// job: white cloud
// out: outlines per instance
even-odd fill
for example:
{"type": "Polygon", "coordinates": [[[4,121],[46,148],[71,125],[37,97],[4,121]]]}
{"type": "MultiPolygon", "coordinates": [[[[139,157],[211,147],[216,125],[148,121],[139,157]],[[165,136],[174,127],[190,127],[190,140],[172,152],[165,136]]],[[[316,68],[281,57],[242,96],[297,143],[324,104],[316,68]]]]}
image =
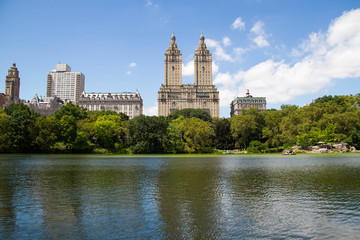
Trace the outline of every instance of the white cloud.
{"type": "Polygon", "coordinates": [[[146,108],[144,108],[144,115],[149,116],[157,116],[158,114],[158,105],[156,102],[153,106],[146,108]]]}
{"type": "Polygon", "coordinates": [[[214,55],[220,60],[228,61],[232,62],[235,60],[230,56],[232,55],[227,54],[218,41],[211,39],[206,39],[205,41],[207,46],[211,48],[215,48],[215,50],[214,55]]]}
{"type": "Polygon", "coordinates": [[[252,39],[256,44],[259,48],[265,47],[270,45],[268,41],[266,39],[267,36],[264,29],[264,23],[261,21],[257,21],[254,25],[251,30],[251,32],[255,34],[255,37],[252,39]]]}
{"type": "Polygon", "coordinates": [[[129,67],[134,67],[138,65],[134,62],[130,62],[132,63],[129,63],[129,67]]]}
{"type": "Polygon", "coordinates": [[[252,28],[251,31],[252,32],[258,35],[262,35],[266,33],[265,32],[263,28],[264,28],[264,23],[261,21],[257,21],[252,28]]]}
{"type": "Polygon", "coordinates": [[[234,29],[244,30],[245,28],[245,22],[242,21],[241,17],[239,17],[232,23],[231,28],[234,29]]]}
{"type": "Polygon", "coordinates": [[[131,71],[126,71],[126,74],[129,75],[131,74],[131,71]]]}
{"type": "Polygon", "coordinates": [[[231,45],[231,39],[229,37],[225,36],[223,39],[223,44],[224,46],[228,46],[231,45]]]}
{"type": "Polygon", "coordinates": [[[194,74],[194,61],[189,61],[189,62],[184,65],[183,63],[182,66],[182,75],[187,76],[195,75],[194,74]]]}
{"type": "Polygon", "coordinates": [[[253,40],[257,45],[257,46],[261,48],[264,47],[269,46],[269,44],[267,40],[266,40],[264,36],[258,35],[260,36],[255,37],[253,40]]]}
{"type": "MultiPolygon", "coordinates": [[[[331,23],[326,33],[319,32],[310,34],[307,40],[302,43],[296,51],[302,58],[294,64],[289,64],[284,61],[275,61],[271,59],[260,63],[245,71],[241,70],[235,73],[218,73],[214,81],[221,93],[221,106],[228,107],[232,99],[229,97],[243,96],[246,89],[249,89],[253,96],[265,96],[268,103],[285,103],[299,96],[311,93],[316,93],[334,84],[334,79],[343,79],[360,77],[360,9],[345,12],[331,23]]],[[[258,25],[252,29],[254,33],[263,34],[261,25],[258,25]]]]}
{"type": "Polygon", "coordinates": [[[213,62],[212,60],[212,73],[213,75],[217,73],[219,69],[219,67],[214,60],[213,62]]]}
{"type": "Polygon", "coordinates": [[[148,0],[146,0],[145,6],[148,7],[155,7],[156,8],[160,6],[158,4],[154,4],[152,1],[148,0]]]}

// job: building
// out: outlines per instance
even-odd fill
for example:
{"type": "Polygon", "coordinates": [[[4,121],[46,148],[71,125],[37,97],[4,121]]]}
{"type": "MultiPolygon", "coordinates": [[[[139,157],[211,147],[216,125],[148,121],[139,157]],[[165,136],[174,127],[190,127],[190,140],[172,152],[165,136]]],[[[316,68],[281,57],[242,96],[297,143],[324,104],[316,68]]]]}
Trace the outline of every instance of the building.
{"type": "Polygon", "coordinates": [[[6,100],[6,95],[4,93],[0,93],[0,108],[3,108],[5,104],[6,100]]]}
{"type": "Polygon", "coordinates": [[[6,104],[5,102],[4,106],[7,106],[13,103],[20,103],[19,93],[20,89],[20,81],[19,72],[16,66],[16,63],[13,63],[12,67],[8,70],[8,74],[6,77],[5,86],[5,90],[6,104]]]}
{"type": "Polygon", "coordinates": [[[143,112],[143,101],[138,91],[134,92],[114,93],[87,93],[83,92],[79,99],[79,105],[84,108],[86,108],[90,111],[94,111],[109,110],[119,113],[121,112],[129,116],[130,119],[137,116],[141,115],[143,112]]]}
{"type": "Polygon", "coordinates": [[[237,115],[239,115],[243,109],[258,108],[260,112],[266,110],[266,97],[254,97],[251,95],[250,94],[248,89],[247,89],[245,97],[238,97],[231,102],[230,106],[231,112],[230,111],[230,116],[237,115]]]}
{"type": "Polygon", "coordinates": [[[60,110],[64,103],[64,102],[57,97],[56,96],[52,97],[40,97],[36,94],[30,102],[25,103],[29,108],[42,115],[50,116],[53,113],[58,110],[60,110]]]}
{"type": "Polygon", "coordinates": [[[188,108],[202,109],[208,111],[212,117],[219,117],[219,92],[213,84],[212,86],[212,56],[206,46],[203,34],[201,34],[199,43],[194,56],[194,84],[182,84],[182,55],[177,46],[174,34],[172,34],[169,47],[166,51],[164,59],[164,72],[165,76],[164,82],[158,92],[158,116],[166,116],[176,110],[188,108]]]}
{"type": "Polygon", "coordinates": [[[56,64],[56,69],[48,73],[47,78],[47,92],[46,97],[53,97],[57,96],[64,101],[70,101],[75,104],[79,104],[79,98],[81,94],[84,90],[85,81],[85,77],[83,73],[79,72],[71,72],[71,68],[66,64],[56,64]]]}

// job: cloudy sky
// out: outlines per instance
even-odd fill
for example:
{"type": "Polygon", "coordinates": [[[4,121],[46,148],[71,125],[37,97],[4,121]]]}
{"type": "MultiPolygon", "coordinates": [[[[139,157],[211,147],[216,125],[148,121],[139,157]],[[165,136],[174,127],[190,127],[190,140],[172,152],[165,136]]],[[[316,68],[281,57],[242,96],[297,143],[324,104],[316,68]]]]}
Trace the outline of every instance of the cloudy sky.
{"type": "Polygon", "coordinates": [[[130,92],[139,90],[144,102],[144,114],[149,115],[157,115],[157,92],[164,81],[164,54],[169,45],[171,34],[175,33],[177,43],[183,57],[183,83],[193,83],[193,56],[198,44],[200,35],[204,33],[206,43],[213,56],[213,82],[220,91],[220,117],[229,117],[229,107],[231,100],[238,96],[244,96],[247,88],[253,96],[266,97],[269,108],[278,108],[283,104],[294,104],[301,106],[322,95],[344,95],[360,93],[360,0],[228,0],[224,1],[114,0],[31,0],[0,0],[0,92],[4,92],[5,77],[12,62],[16,62],[20,72],[21,84],[20,97],[29,101],[35,94],[46,96],[46,76],[59,62],[69,64],[73,71],[85,73],[85,92],[130,92]]]}

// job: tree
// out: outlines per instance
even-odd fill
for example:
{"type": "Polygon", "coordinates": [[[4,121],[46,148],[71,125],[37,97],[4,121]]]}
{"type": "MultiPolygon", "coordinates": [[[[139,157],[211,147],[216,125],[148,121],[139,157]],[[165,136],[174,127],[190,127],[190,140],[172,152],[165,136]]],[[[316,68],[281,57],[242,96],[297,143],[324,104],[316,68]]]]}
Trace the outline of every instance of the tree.
{"type": "Polygon", "coordinates": [[[266,147],[264,143],[261,143],[261,142],[257,140],[252,140],[254,141],[251,141],[248,148],[247,147],[247,152],[252,153],[260,153],[264,151],[266,147]]]}
{"type": "Polygon", "coordinates": [[[182,140],[182,138],[180,130],[176,127],[175,123],[171,122],[170,122],[168,127],[167,130],[166,136],[163,140],[163,144],[164,150],[166,153],[180,153],[184,152],[185,147],[185,143],[182,140]]]}
{"type": "Polygon", "coordinates": [[[37,152],[51,152],[53,147],[57,140],[57,130],[59,127],[58,121],[55,117],[51,117],[39,116],[41,117],[37,117],[35,122],[30,131],[33,139],[31,145],[32,146],[34,151],[37,152]]]}
{"type": "Polygon", "coordinates": [[[4,112],[2,108],[0,108],[0,152],[4,153],[10,151],[9,147],[10,145],[10,135],[9,137],[10,131],[9,126],[10,116],[9,116],[4,112]]]}
{"type": "Polygon", "coordinates": [[[66,104],[60,109],[61,110],[55,111],[53,115],[59,120],[64,116],[66,115],[68,116],[72,116],[77,120],[85,119],[87,116],[87,110],[82,108],[81,107],[70,102],[66,104]]]}
{"type": "Polygon", "coordinates": [[[281,134],[280,125],[283,117],[283,113],[284,112],[275,110],[276,111],[270,110],[272,111],[265,111],[262,113],[264,117],[265,125],[265,126],[262,130],[263,139],[265,140],[265,143],[268,148],[272,148],[281,146],[283,143],[281,140],[281,134]]]}
{"type": "Polygon", "coordinates": [[[224,118],[220,119],[218,118],[214,118],[213,120],[215,132],[214,142],[215,148],[224,150],[227,149],[234,149],[235,145],[235,142],[233,137],[231,134],[230,120],[224,118]]]}
{"type": "Polygon", "coordinates": [[[265,124],[264,116],[259,113],[257,108],[252,108],[249,110],[245,110],[239,115],[233,116],[231,119],[231,132],[236,142],[236,147],[246,149],[249,145],[252,140],[262,140],[262,130],[265,124]]]}
{"type": "Polygon", "coordinates": [[[212,146],[213,141],[212,140],[214,136],[214,132],[213,125],[210,123],[194,117],[190,118],[180,117],[172,121],[180,132],[183,140],[185,142],[185,146],[184,150],[188,152],[212,152],[212,146]]]}
{"type": "Polygon", "coordinates": [[[63,115],[59,122],[59,130],[60,128],[59,135],[59,140],[63,142],[68,147],[66,148],[70,149],[73,147],[71,145],[73,144],[77,136],[77,126],[76,119],[74,116],[70,115],[63,115]]]}
{"type": "Polygon", "coordinates": [[[169,124],[166,118],[164,117],[148,116],[140,115],[128,121],[127,127],[128,129],[128,139],[130,147],[133,153],[164,153],[165,151],[163,143],[167,136],[167,129],[169,124]]]}
{"type": "Polygon", "coordinates": [[[210,114],[208,111],[201,109],[194,109],[189,108],[185,109],[177,110],[170,114],[168,117],[171,120],[173,120],[181,116],[182,116],[185,118],[191,118],[193,117],[198,118],[204,121],[211,122],[212,122],[212,119],[210,114]]]}
{"type": "Polygon", "coordinates": [[[5,113],[10,116],[8,123],[9,149],[7,149],[11,152],[17,153],[28,152],[32,152],[31,144],[32,140],[29,132],[38,115],[34,111],[30,110],[27,106],[22,103],[18,104],[12,104],[4,109],[5,113]]]}
{"type": "Polygon", "coordinates": [[[94,135],[96,139],[97,144],[101,147],[110,150],[115,150],[115,143],[120,143],[116,146],[122,148],[126,146],[126,130],[120,116],[118,115],[105,115],[98,117],[93,127],[94,131],[94,135]]]}

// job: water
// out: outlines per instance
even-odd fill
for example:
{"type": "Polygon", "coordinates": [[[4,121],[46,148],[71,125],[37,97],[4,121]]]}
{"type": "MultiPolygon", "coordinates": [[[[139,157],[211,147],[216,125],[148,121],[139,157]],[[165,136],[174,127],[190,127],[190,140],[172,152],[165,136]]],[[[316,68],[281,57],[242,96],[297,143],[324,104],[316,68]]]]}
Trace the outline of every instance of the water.
{"type": "Polygon", "coordinates": [[[0,155],[0,239],[237,239],[242,238],[261,239],[360,239],[360,155],[305,155],[289,156],[267,155],[203,157],[127,157],[95,155],[0,155]]]}

